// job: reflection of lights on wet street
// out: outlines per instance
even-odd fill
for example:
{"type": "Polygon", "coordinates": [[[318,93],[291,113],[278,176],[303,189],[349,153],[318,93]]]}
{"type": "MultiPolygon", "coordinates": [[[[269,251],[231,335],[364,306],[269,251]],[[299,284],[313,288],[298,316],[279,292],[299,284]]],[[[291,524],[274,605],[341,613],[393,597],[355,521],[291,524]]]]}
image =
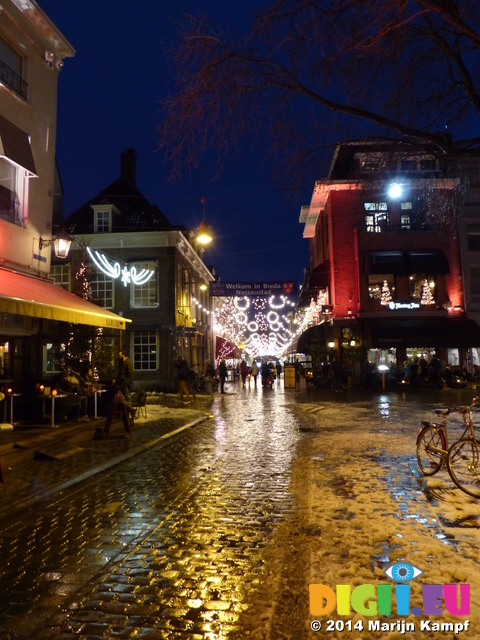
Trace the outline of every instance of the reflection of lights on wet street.
{"type": "Polygon", "coordinates": [[[388,397],[389,396],[382,395],[380,396],[379,397],[379,401],[378,405],[380,416],[383,418],[389,418],[391,415],[390,401],[388,397]]]}

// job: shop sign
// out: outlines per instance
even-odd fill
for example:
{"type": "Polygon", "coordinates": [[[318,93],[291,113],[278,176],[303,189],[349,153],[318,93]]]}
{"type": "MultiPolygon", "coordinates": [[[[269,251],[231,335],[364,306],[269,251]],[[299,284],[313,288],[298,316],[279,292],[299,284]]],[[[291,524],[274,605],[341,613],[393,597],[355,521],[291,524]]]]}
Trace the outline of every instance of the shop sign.
{"type": "Polygon", "coordinates": [[[287,296],[296,293],[296,282],[292,281],[272,282],[223,282],[210,282],[210,296],[230,297],[259,296],[284,295],[287,296]]]}
{"type": "Polygon", "coordinates": [[[388,304],[388,308],[393,311],[402,310],[415,310],[420,309],[420,303],[416,302],[412,302],[408,301],[406,302],[390,301],[388,304]]]}

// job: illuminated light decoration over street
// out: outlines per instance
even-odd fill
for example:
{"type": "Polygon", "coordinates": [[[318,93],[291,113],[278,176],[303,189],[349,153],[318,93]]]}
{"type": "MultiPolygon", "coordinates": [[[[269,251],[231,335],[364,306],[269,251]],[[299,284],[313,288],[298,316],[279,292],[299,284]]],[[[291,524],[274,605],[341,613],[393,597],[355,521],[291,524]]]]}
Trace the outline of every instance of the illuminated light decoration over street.
{"type": "Polygon", "coordinates": [[[283,356],[298,337],[313,320],[318,309],[310,307],[305,310],[295,310],[295,304],[288,300],[288,296],[269,296],[268,301],[264,298],[252,298],[245,297],[232,297],[212,312],[214,330],[216,334],[234,344],[244,344],[246,353],[254,357],[268,356],[279,357],[283,356]],[[280,312],[289,310],[289,316],[280,312]]]}
{"type": "Polygon", "coordinates": [[[127,265],[124,265],[123,270],[118,262],[111,263],[105,255],[97,251],[93,251],[87,246],[87,251],[94,264],[106,275],[114,279],[121,277],[125,287],[132,282],[135,286],[140,286],[148,282],[153,276],[155,272],[153,270],[143,269],[138,272],[136,268],[133,266],[129,269],[127,265]]]}

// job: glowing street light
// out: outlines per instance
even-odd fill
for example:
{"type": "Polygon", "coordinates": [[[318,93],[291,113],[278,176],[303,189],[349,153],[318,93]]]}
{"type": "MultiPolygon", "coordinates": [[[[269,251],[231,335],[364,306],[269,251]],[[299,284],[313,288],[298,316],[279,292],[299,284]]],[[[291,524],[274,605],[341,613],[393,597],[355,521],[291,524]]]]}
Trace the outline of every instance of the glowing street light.
{"type": "Polygon", "coordinates": [[[209,244],[212,240],[212,236],[210,230],[210,228],[206,222],[205,217],[205,205],[206,199],[202,197],[201,201],[203,206],[203,219],[199,226],[198,233],[196,237],[197,242],[201,244],[205,245],[209,244]]]}
{"type": "Polygon", "coordinates": [[[402,189],[401,185],[397,183],[394,183],[390,185],[389,190],[388,192],[390,197],[395,198],[399,198],[402,194],[402,189]]]}

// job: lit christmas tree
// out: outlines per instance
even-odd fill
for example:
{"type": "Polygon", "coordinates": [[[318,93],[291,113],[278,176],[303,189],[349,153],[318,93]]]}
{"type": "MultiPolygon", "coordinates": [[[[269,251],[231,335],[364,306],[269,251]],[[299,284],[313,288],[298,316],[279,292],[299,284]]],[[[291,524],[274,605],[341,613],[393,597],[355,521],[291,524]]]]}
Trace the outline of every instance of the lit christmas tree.
{"type": "Polygon", "coordinates": [[[421,301],[420,301],[422,305],[428,305],[435,304],[435,301],[433,296],[428,282],[426,278],[423,283],[422,290],[421,301]]]}
{"type": "Polygon", "coordinates": [[[384,280],[382,285],[381,298],[381,302],[380,300],[381,305],[388,305],[392,300],[392,296],[389,288],[388,281],[384,280]]]}

